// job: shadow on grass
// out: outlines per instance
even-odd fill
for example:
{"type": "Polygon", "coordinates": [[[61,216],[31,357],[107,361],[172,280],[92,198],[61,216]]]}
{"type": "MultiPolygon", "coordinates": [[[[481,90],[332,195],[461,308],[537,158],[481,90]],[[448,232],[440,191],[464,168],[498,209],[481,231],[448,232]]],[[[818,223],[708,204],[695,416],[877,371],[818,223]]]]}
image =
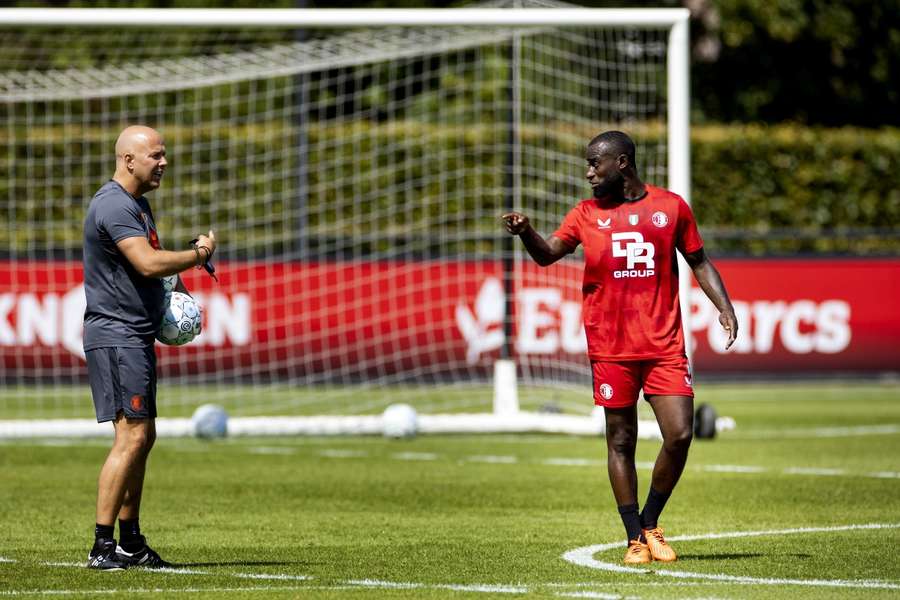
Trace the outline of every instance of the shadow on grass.
{"type": "Polygon", "coordinates": [[[247,567],[256,566],[308,566],[316,563],[305,561],[219,561],[217,562],[201,562],[181,563],[173,564],[173,568],[210,567],[224,567],[243,566],[247,567]]]}
{"type": "MultiPolygon", "coordinates": [[[[678,554],[678,560],[713,560],[731,560],[768,557],[772,554],[754,553],[721,553],[719,554],[678,554]]],[[[811,554],[801,553],[791,553],[789,554],[779,554],[779,556],[790,558],[811,558],[811,554]]]]}

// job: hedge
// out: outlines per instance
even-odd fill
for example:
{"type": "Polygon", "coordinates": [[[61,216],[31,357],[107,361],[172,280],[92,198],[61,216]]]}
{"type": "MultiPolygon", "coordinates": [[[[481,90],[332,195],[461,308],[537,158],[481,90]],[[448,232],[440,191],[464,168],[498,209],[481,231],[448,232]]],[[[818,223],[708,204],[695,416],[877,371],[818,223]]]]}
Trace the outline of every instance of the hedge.
{"type": "MultiPolygon", "coordinates": [[[[434,256],[440,254],[493,255],[507,247],[497,217],[513,200],[507,183],[511,160],[503,121],[479,125],[359,121],[307,126],[308,154],[296,153],[299,136],[296,123],[259,122],[236,125],[224,121],[167,128],[164,132],[173,163],[161,189],[152,196],[164,240],[186,240],[210,222],[220,229],[231,257],[303,251],[319,256],[434,256]]],[[[716,253],[759,255],[798,253],[898,254],[900,243],[900,129],[811,129],[795,125],[695,126],[692,131],[692,202],[709,248],[716,253]]],[[[0,169],[14,176],[0,179],[0,252],[14,255],[79,254],[83,214],[92,193],[113,171],[111,148],[117,129],[71,125],[0,132],[5,151],[0,158],[0,169]]],[[[521,198],[517,207],[532,214],[540,230],[547,234],[574,201],[590,192],[584,182],[583,145],[597,125],[575,127],[544,123],[522,128],[521,198]]],[[[644,156],[665,149],[660,126],[630,128],[644,156]]],[[[663,173],[648,173],[645,179],[662,184],[663,173]]]]}
{"type": "Polygon", "coordinates": [[[852,128],[827,129],[782,125],[778,126],[714,126],[694,128],[692,138],[692,200],[698,218],[713,245],[727,252],[752,254],[804,252],[899,253],[900,247],[900,129],[887,128],[876,130],[852,128]]]}

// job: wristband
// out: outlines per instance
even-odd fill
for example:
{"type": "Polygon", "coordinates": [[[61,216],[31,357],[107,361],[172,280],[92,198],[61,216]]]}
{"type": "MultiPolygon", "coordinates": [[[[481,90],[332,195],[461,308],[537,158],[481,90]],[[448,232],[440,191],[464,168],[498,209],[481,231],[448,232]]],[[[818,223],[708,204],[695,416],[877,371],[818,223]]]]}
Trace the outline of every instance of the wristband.
{"type": "Polygon", "coordinates": [[[208,262],[210,258],[212,253],[209,247],[203,245],[199,245],[192,241],[190,245],[195,252],[196,256],[196,268],[201,268],[204,264],[208,262]],[[201,256],[200,249],[205,250],[207,254],[205,258],[201,256]]]}
{"type": "Polygon", "coordinates": [[[190,241],[191,248],[195,251],[197,258],[197,262],[196,269],[204,268],[214,280],[219,281],[215,273],[215,269],[210,260],[213,251],[208,247],[204,245],[198,245],[198,239],[194,239],[190,241]],[[206,250],[207,254],[204,260],[200,253],[200,248],[206,250]]]}

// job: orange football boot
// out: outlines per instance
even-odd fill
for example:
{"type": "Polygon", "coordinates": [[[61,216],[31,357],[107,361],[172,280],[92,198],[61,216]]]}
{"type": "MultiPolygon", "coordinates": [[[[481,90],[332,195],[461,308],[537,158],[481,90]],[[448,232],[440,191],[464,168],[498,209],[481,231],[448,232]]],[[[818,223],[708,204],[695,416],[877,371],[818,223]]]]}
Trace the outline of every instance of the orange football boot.
{"type": "Polygon", "coordinates": [[[650,563],[652,559],[650,551],[647,544],[640,542],[640,540],[630,540],[624,559],[624,564],[645,564],[650,563]]]}
{"type": "Polygon", "coordinates": [[[673,549],[665,540],[663,536],[663,529],[659,527],[643,531],[644,536],[647,541],[647,546],[653,559],[662,562],[671,562],[676,560],[677,556],[673,549]]]}

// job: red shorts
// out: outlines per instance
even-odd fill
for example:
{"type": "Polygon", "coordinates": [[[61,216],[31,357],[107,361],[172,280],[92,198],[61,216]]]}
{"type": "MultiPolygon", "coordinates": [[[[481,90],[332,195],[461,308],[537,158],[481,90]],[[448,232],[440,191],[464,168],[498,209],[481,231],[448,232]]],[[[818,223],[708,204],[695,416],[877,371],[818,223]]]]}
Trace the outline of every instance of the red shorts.
{"type": "Polygon", "coordinates": [[[688,361],[685,355],[640,361],[591,361],[595,404],[603,407],[620,408],[631,406],[637,403],[639,393],[642,388],[645,395],[671,395],[693,397],[692,380],[688,361]]]}

